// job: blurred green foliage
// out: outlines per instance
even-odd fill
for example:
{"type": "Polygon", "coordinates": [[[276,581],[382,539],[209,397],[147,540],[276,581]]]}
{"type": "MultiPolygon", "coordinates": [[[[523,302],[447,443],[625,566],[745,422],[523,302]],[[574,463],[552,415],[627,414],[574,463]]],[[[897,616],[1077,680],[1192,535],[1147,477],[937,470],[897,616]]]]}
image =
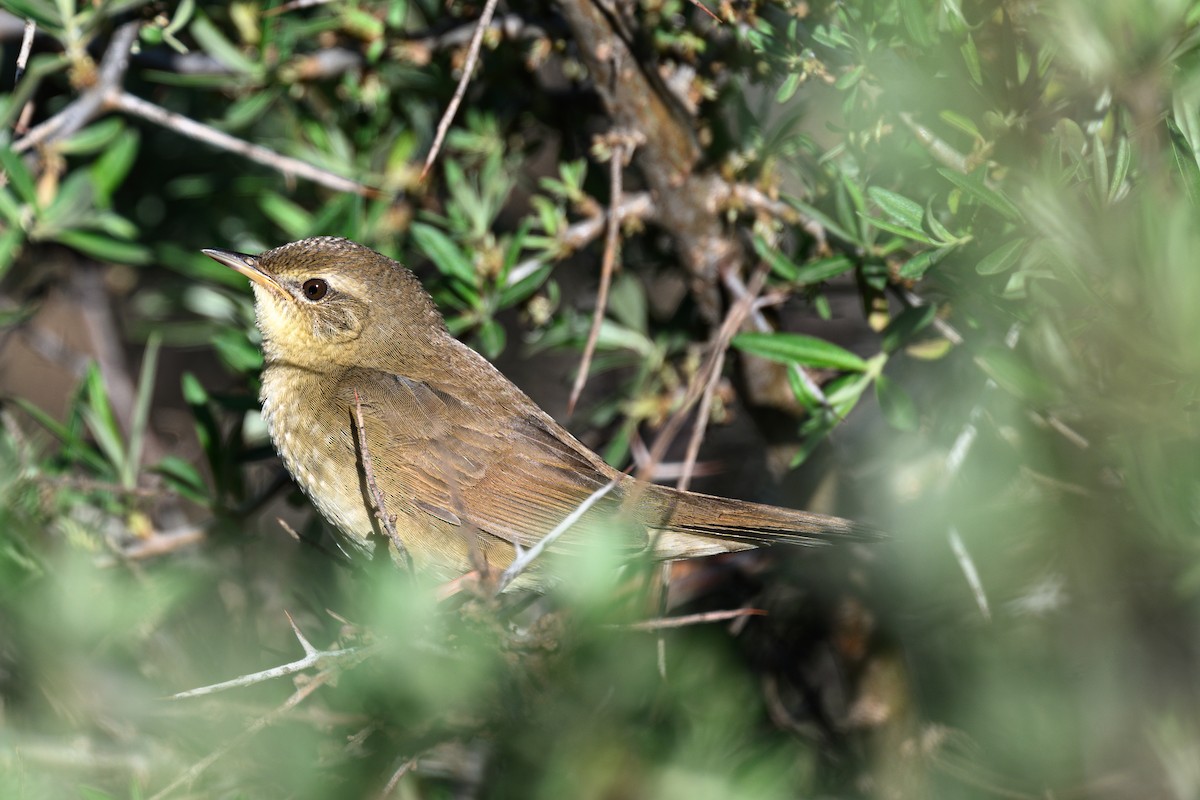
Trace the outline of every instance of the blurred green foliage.
{"type": "MultiPolygon", "coordinates": [[[[42,407],[19,359],[4,360],[0,437],[0,797],[321,797],[388,796],[637,797],[1197,797],[1200,726],[1196,695],[1200,578],[1200,313],[1200,4],[1187,0],[776,0],[718,4],[719,24],[682,0],[642,0],[614,11],[643,71],[656,77],[701,154],[691,170],[709,182],[693,208],[716,218],[744,282],[759,263],[768,271],[759,325],[734,334],[710,423],[750,416],[759,436],[733,455],[756,485],[766,460],[796,469],[786,504],[841,491],[840,506],[894,533],[891,542],[857,551],[730,560],[691,568],[673,613],[764,607],[770,615],[656,636],[630,627],[647,609],[603,551],[564,567],[571,577],[550,598],[460,596],[438,603],[423,582],[345,560],[277,474],[255,401],[261,357],[245,280],[198,254],[202,246],[256,252],[306,235],[346,235],[417,269],[455,332],[491,358],[535,362],[531,390],[554,395],[586,341],[603,245],[616,114],[588,74],[588,41],[550,3],[501,7],[461,110],[427,182],[419,168],[459,76],[480,3],[334,1],[314,4],[7,0],[0,82],[0,357],[32,342],[64,363],[76,386],[61,415],[42,407]],[[97,343],[75,359],[45,345],[48,310],[64,299],[113,307],[110,348],[138,355],[125,375],[97,343]],[[201,699],[162,698],[304,657],[285,611],[306,638],[354,657],[201,699]],[[186,137],[181,117],[268,151],[258,159],[186,137]],[[116,86],[104,85],[112,42],[134,23],[134,49],[116,86]],[[360,189],[343,192],[279,166],[292,157],[360,189]],[[181,116],[162,124],[120,102],[120,92],[181,116]],[[32,56],[15,76],[23,20],[37,24],[32,56]],[[67,136],[54,132],[89,97],[100,102],[67,136]],[[279,515],[293,521],[301,547],[274,533],[279,515]],[[79,288],[100,270],[102,294],[79,288]]],[[[682,404],[737,289],[689,265],[681,220],[664,216],[644,148],[625,172],[620,258],[575,429],[622,468],[682,404]]]]}

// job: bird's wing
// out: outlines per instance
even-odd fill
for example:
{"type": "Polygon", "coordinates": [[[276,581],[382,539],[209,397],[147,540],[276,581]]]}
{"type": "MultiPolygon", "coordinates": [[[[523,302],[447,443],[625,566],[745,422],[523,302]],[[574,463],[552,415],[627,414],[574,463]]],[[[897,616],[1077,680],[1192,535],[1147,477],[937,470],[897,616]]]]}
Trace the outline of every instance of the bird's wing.
{"type": "MultiPolygon", "coordinates": [[[[341,384],[340,398],[354,414],[356,390],[360,398],[364,428],[375,478],[390,503],[396,498],[412,498],[410,509],[388,508],[389,514],[423,512],[453,525],[468,524],[482,532],[528,548],[550,532],[584,500],[620,474],[608,468],[525,397],[514,392],[498,408],[486,407],[470,392],[442,391],[427,383],[391,373],[374,370],[354,370],[341,384]]],[[[619,546],[635,552],[648,546],[645,527],[615,524],[625,487],[618,486],[587,512],[551,549],[568,552],[590,532],[601,529],[621,538],[619,546]]]]}

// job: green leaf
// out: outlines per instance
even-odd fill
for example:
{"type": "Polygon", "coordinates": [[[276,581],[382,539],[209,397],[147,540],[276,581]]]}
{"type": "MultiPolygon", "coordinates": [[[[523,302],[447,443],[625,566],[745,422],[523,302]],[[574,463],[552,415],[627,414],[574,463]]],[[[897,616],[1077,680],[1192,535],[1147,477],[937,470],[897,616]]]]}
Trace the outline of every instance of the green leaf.
{"type": "Polygon", "coordinates": [[[596,352],[603,351],[628,350],[644,357],[652,357],[655,353],[655,345],[653,341],[639,331],[624,326],[610,319],[603,319],[596,342],[596,352]]]}
{"type": "Polygon", "coordinates": [[[965,41],[959,49],[972,81],[977,86],[982,86],[983,82],[982,77],[981,61],[979,55],[978,50],[972,37],[968,34],[965,41]]]}
{"type": "Polygon", "coordinates": [[[908,239],[933,246],[939,244],[920,230],[901,225],[896,224],[883,220],[863,215],[863,219],[868,223],[879,229],[901,236],[908,239]]]}
{"type": "Polygon", "coordinates": [[[119,476],[123,473],[126,456],[122,433],[116,419],[101,375],[98,368],[93,363],[89,368],[85,381],[86,405],[81,408],[82,416],[98,447],[119,476]]]}
{"type": "Polygon", "coordinates": [[[868,194],[878,207],[894,221],[908,228],[921,230],[925,211],[921,205],[908,198],[880,187],[869,187],[868,194]]]}
{"type": "Polygon", "coordinates": [[[487,320],[480,328],[478,332],[478,338],[482,354],[489,359],[495,359],[503,352],[506,341],[506,334],[503,327],[494,320],[487,320]]]}
{"type": "Polygon", "coordinates": [[[21,157],[14,153],[10,146],[6,144],[0,146],[0,163],[6,174],[9,182],[20,199],[27,204],[37,206],[37,193],[33,177],[25,165],[21,157]]]}
{"type": "Polygon", "coordinates": [[[498,308],[507,308],[518,303],[522,302],[538,290],[552,272],[552,266],[547,264],[539,267],[515,284],[505,287],[501,292],[498,299],[498,308]]]}
{"type": "Polygon", "coordinates": [[[301,239],[308,235],[313,229],[313,221],[312,214],[294,202],[273,192],[267,192],[262,195],[259,204],[264,213],[292,239],[301,239]]]}
{"type": "Polygon", "coordinates": [[[789,259],[779,251],[768,244],[762,236],[755,235],[753,239],[753,247],[760,257],[769,264],[771,271],[786,281],[795,281],[800,269],[789,259]]]}
{"type": "Polygon", "coordinates": [[[134,243],[118,241],[102,234],[86,231],[74,230],[61,232],[54,238],[59,242],[100,260],[131,264],[144,264],[150,260],[150,252],[147,248],[134,243]]]}
{"type": "Polygon", "coordinates": [[[212,505],[212,500],[204,481],[198,469],[186,461],[176,456],[169,455],[165,457],[150,470],[163,476],[169,486],[180,495],[201,505],[212,505]]]}
{"type": "Polygon", "coordinates": [[[413,223],[410,232],[417,245],[443,274],[456,278],[473,287],[476,283],[476,272],[470,260],[457,245],[441,230],[423,223],[413,223]]]}
{"type": "Polygon", "coordinates": [[[775,99],[777,103],[783,103],[789,100],[796,92],[800,86],[802,74],[798,72],[793,72],[787,76],[775,95],[775,99]]]}
{"type": "Polygon", "coordinates": [[[975,123],[968,118],[950,109],[939,112],[939,117],[948,124],[965,133],[975,139],[982,141],[983,137],[975,123]]]}
{"type": "Polygon", "coordinates": [[[770,333],[746,332],[733,337],[731,345],[748,354],[784,363],[796,363],[808,366],[823,367],[853,371],[864,371],[868,364],[860,357],[836,345],[818,338],[800,334],[782,332],[770,333]]]}
{"type": "Polygon", "coordinates": [[[63,23],[62,13],[55,3],[44,0],[7,0],[4,5],[8,12],[24,19],[31,19],[41,27],[56,30],[61,30],[63,23]]]}
{"type": "Polygon", "coordinates": [[[24,233],[19,227],[11,225],[0,234],[0,279],[2,279],[11,267],[17,253],[25,238],[24,233]]]}
{"type": "Polygon", "coordinates": [[[110,206],[112,195],[121,185],[135,162],[140,142],[140,134],[135,130],[130,130],[102,154],[90,168],[89,172],[95,191],[98,203],[104,207],[110,206]]]}
{"type": "Polygon", "coordinates": [[[203,50],[227,68],[243,75],[257,75],[260,70],[259,65],[247,58],[202,12],[196,16],[189,29],[192,35],[203,50]]]}
{"type": "Polygon", "coordinates": [[[910,396],[895,382],[886,376],[881,374],[876,378],[875,387],[876,397],[883,415],[892,426],[898,430],[905,431],[912,431],[917,428],[918,418],[917,410],[910,396]]]}
{"type": "Polygon", "coordinates": [[[207,392],[197,378],[191,372],[185,372],[181,379],[182,393],[192,412],[197,439],[205,454],[210,469],[219,487],[222,464],[221,453],[221,438],[220,427],[209,405],[207,392]]]}
{"type": "Polygon", "coordinates": [[[109,471],[109,465],[70,428],[56,420],[39,407],[21,397],[15,397],[11,400],[33,418],[36,422],[47,430],[67,448],[71,449],[78,458],[94,470],[101,473],[109,471]]]}
{"type": "Polygon", "coordinates": [[[1047,397],[1046,379],[1031,368],[1028,363],[1011,350],[998,346],[992,346],[984,349],[974,360],[991,379],[1001,388],[1008,392],[1024,399],[1040,403],[1047,397]]]}
{"type": "Polygon", "coordinates": [[[1200,204],[1200,167],[1197,163],[1194,154],[1179,127],[1169,116],[1166,122],[1172,145],[1172,152],[1176,167],[1179,172],[1189,199],[1193,205],[1200,204]]]}
{"type": "Polygon", "coordinates": [[[899,8],[904,25],[915,42],[922,47],[926,47],[932,44],[934,40],[929,27],[928,20],[931,16],[932,9],[926,8],[924,3],[919,0],[898,0],[899,8]]]}
{"type": "Polygon", "coordinates": [[[86,155],[97,151],[109,145],[125,128],[123,121],[120,117],[108,117],[79,131],[56,145],[59,151],[68,155],[86,155]]]}
{"type": "Polygon", "coordinates": [[[806,285],[816,284],[838,276],[855,267],[854,261],[845,256],[832,256],[804,264],[799,267],[794,280],[798,283],[806,285]]]}
{"type": "Polygon", "coordinates": [[[1002,245],[983,258],[976,266],[976,273],[983,275],[997,274],[1006,271],[1016,264],[1028,240],[1019,237],[1002,245]]]}
{"type": "Polygon", "coordinates": [[[24,220],[23,206],[17,200],[7,189],[0,187],[0,216],[3,216],[10,226],[20,228],[24,220]]]}
{"type": "Polygon", "coordinates": [[[873,380],[871,376],[860,373],[852,373],[838,377],[825,387],[827,400],[829,405],[828,410],[835,419],[844,419],[855,407],[873,380]]]}
{"type": "Polygon", "coordinates": [[[951,247],[943,247],[936,250],[926,251],[918,254],[907,261],[901,268],[899,273],[902,278],[913,280],[918,280],[931,268],[937,264],[955,248],[951,247]]]}
{"type": "Polygon", "coordinates": [[[121,472],[121,483],[126,488],[132,488],[136,485],[138,468],[141,462],[146,429],[148,425],[150,405],[153,393],[159,350],[162,336],[156,332],[150,335],[142,360],[129,437],[127,457],[121,472]]]}
{"type": "Polygon", "coordinates": [[[853,235],[827,215],[815,207],[794,198],[788,198],[787,202],[808,217],[817,222],[828,232],[832,233],[842,240],[852,244],[862,244],[861,239],[857,234],[853,235]]]}
{"type": "Polygon", "coordinates": [[[1120,136],[1117,142],[1117,148],[1107,200],[1109,204],[1115,203],[1121,191],[1128,172],[1131,160],[1131,149],[1128,137],[1120,136]]]}
{"type": "Polygon", "coordinates": [[[968,195],[994,209],[1011,222],[1022,222],[1022,214],[1015,204],[999,191],[987,187],[980,179],[945,168],[938,168],[937,172],[968,195]]]}

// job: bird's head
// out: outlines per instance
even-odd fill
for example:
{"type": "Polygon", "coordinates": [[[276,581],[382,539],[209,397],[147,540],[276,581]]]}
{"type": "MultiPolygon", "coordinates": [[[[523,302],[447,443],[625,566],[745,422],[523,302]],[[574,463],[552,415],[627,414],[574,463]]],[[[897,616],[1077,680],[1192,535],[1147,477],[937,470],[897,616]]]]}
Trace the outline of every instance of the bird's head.
{"type": "Polygon", "coordinates": [[[410,271],[388,257],[342,237],[316,237],[289,243],[255,256],[218,249],[205,249],[204,254],[250,278],[255,295],[257,321],[267,362],[281,362],[319,371],[346,366],[393,366],[395,361],[445,332],[444,324],[429,295],[410,271]]]}

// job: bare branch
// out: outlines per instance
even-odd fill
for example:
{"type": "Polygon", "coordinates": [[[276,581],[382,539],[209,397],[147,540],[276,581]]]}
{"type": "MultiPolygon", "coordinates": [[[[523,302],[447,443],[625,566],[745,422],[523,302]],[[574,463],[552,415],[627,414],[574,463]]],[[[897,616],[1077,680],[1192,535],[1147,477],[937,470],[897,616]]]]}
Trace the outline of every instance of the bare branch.
{"type": "Polygon", "coordinates": [[[126,92],[118,92],[109,100],[111,107],[163,126],[183,135],[224,150],[238,154],[277,171],[287,177],[297,177],[309,180],[336,191],[350,192],[369,198],[382,197],[380,190],[341,176],[297,159],[279,154],[263,146],[250,143],[139,98],[126,92]]]}
{"type": "Polygon", "coordinates": [[[445,137],[464,96],[479,58],[479,53],[485,32],[489,27],[499,0],[487,0],[471,40],[460,80],[451,101],[439,122],[434,141],[424,164],[420,177],[421,182],[425,180],[440,151],[445,137]]]}
{"type": "Polygon", "coordinates": [[[762,609],[752,608],[705,612],[675,617],[665,617],[637,622],[616,627],[639,632],[653,632],[701,624],[705,624],[752,616],[766,616],[768,612],[762,609]]]}

